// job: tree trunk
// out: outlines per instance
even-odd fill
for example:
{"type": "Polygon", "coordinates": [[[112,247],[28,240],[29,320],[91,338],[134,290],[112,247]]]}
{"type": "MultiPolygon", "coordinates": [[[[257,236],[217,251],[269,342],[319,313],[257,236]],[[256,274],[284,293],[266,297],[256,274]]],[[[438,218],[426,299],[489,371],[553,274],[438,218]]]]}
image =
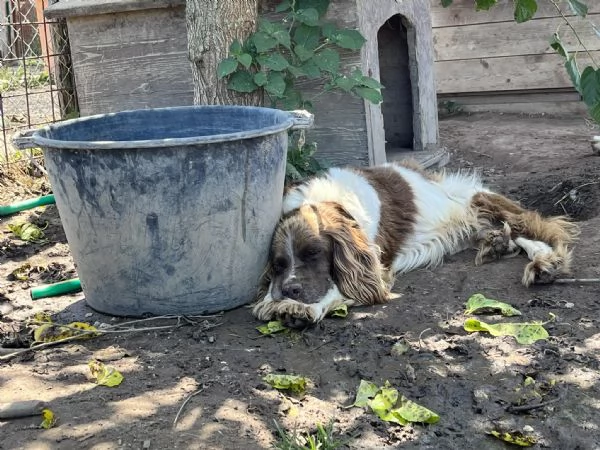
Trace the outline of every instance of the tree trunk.
{"type": "Polygon", "coordinates": [[[236,38],[241,42],[255,30],[258,14],[258,0],[186,0],[186,15],[188,46],[188,55],[191,62],[194,86],[194,103],[201,105],[234,104],[251,105],[257,105],[261,103],[262,96],[259,91],[249,94],[244,94],[226,89],[226,80],[217,78],[217,67],[220,61],[228,56],[229,46],[236,38]]]}

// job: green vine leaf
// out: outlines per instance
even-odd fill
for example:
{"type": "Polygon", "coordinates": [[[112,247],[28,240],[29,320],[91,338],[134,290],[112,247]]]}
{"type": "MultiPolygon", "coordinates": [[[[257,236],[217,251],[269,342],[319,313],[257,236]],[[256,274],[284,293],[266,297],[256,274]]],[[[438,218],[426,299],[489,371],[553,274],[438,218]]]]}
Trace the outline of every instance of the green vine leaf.
{"type": "Polygon", "coordinates": [[[575,56],[570,56],[565,63],[565,67],[574,87],[575,87],[577,91],[581,93],[581,75],[576,61],[575,56]]]}
{"type": "Polygon", "coordinates": [[[292,3],[288,0],[284,0],[275,8],[275,12],[279,13],[287,11],[291,9],[292,5],[292,3]]]}
{"type": "Polygon", "coordinates": [[[280,45],[282,45],[288,49],[291,49],[291,39],[289,34],[287,30],[276,30],[272,35],[277,41],[280,45]]]}
{"type": "Polygon", "coordinates": [[[280,71],[284,70],[289,67],[289,63],[281,53],[271,53],[264,55],[258,55],[257,60],[261,67],[276,71],[280,71]]]}
{"type": "Polygon", "coordinates": [[[229,47],[229,53],[235,56],[242,54],[242,45],[237,39],[233,41],[229,47]]]}
{"type": "Polygon", "coordinates": [[[564,46],[558,34],[554,33],[552,36],[550,43],[551,47],[558,53],[565,58],[568,58],[568,52],[564,46]]]}
{"type": "Polygon", "coordinates": [[[453,3],[453,0],[441,0],[441,5],[445,8],[449,6],[453,3]]]}
{"type": "Polygon", "coordinates": [[[476,6],[476,11],[487,10],[488,10],[497,3],[497,0],[475,0],[476,6]]]}
{"type": "Polygon", "coordinates": [[[319,27],[309,26],[305,24],[299,24],[296,29],[293,36],[296,45],[300,45],[309,50],[314,50],[318,47],[321,34],[319,27]]]}
{"type": "Polygon", "coordinates": [[[252,63],[252,57],[251,55],[247,53],[243,53],[243,54],[237,56],[237,59],[241,65],[242,64],[247,70],[249,68],[252,63]]]}
{"type": "Polygon", "coordinates": [[[338,46],[346,49],[357,50],[361,49],[366,40],[358,30],[346,29],[334,31],[329,38],[338,46]]]}
{"type": "Polygon", "coordinates": [[[303,103],[301,94],[298,90],[291,88],[287,86],[282,99],[281,98],[283,110],[291,110],[301,108],[303,107],[302,103],[303,103]]]}
{"type": "Polygon", "coordinates": [[[251,38],[252,42],[256,48],[257,53],[263,53],[273,48],[277,45],[278,41],[274,38],[270,36],[266,33],[261,31],[257,31],[251,38]]]}
{"type": "Polygon", "coordinates": [[[514,18],[517,23],[522,23],[531,20],[537,11],[537,4],[536,0],[516,0],[515,3],[514,18]]]}
{"type": "Polygon", "coordinates": [[[279,98],[283,97],[284,91],[285,93],[286,85],[285,80],[282,74],[278,72],[271,72],[268,77],[268,82],[264,85],[264,89],[270,94],[274,96],[279,98]]]}
{"type": "Polygon", "coordinates": [[[254,83],[252,74],[244,70],[234,72],[229,78],[227,88],[238,92],[247,93],[255,91],[259,87],[254,83]]]}
{"type": "Polygon", "coordinates": [[[598,123],[600,123],[600,103],[597,104],[593,106],[594,107],[589,108],[589,112],[593,119],[598,123]]]}
{"type": "Polygon", "coordinates": [[[319,22],[319,15],[318,11],[314,8],[306,8],[308,9],[297,10],[295,14],[294,13],[294,17],[297,21],[310,26],[317,26],[319,22]]]}
{"type": "Polygon", "coordinates": [[[587,16],[588,12],[588,6],[578,0],[567,0],[571,10],[572,10],[574,14],[583,18],[587,16]]]}
{"type": "Polygon", "coordinates": [[[359,84],[356,79],[344,76],[340,77],[339,77],[334,80],[335,86],[341,89],[346,92],[351,92],[352,88],[353,88],[359,84]]]}
{"type": "Polygon", "coordinates": [[[338,52],[330,48],[326,48],[314,55],[313,60],[318,67],[322,70],[330,73],[335,74],[339,71],[340,61],[340,56],[338,52]]]}
{"type": "Polygon", "coordinates": [[[371,103],[378,104],[382,102],[383,100],[381,93],[378,90],[366,87],[356,87],[352,89],[357,95],[371,102],[371,103]]]}
{"type": "Polygon", "coordinates": [[[301,67],[302,72],[310,79],[315,79],[320,77],[321,76],[321,72],[319,66],[315,63],[313,59],[306,61],[301,67]]]}
{"type": "Polygon", "coordinates": [[[600,104],[600,69],[596,70],[593,67],[589,66],[584,69],[581,75],[580,83],[581,87],[581,93],[584,101],[590,108],[600,104]]]}
{"type": "Polygon", "coordinates": [[[218,78],[223,78],[232,73],[235,72],[238,66],[238,61],[235,59],[230,57],[223,60],[218,64],[217,71],[218,78]]]}
{"type": "Polygon", "coordinates": [[[264,72],[258,72],[253,76],[253,80],[256,85],[260,87],[264,86],[267,82],[268,81],[267,74],[264,72]]]}
{"type": "Polygon", "coordinates": [[[329,22],[325,22],[321,27],[321,33],[323,37],[330,39],[332,39],[333,36],[338,30],[334,23],[329,22]]]}
{"type": "Polygon", "coordinates": [[[304,9],[313,8],[317,10],[320,18],[321,17],[326,14],[329,7],[330,1],[328,0],[296,0],[294,3],[294,7],[295,11],[304,9]]]}
{"type": "Polygon", "coordinates": [[[314,52],[311,50],[306,49],[306,48],[301,45],[296,45],[294,48],[294,53],[297,55],[301,62],[304,62],[308,60],[314,56],[314,52]]]}

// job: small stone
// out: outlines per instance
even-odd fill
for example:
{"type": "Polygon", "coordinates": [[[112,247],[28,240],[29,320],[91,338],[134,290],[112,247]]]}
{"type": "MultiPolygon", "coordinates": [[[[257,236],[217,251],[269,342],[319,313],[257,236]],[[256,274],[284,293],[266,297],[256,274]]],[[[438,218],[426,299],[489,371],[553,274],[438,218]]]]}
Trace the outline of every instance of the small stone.
{"type": "Polygon", "coordinates": [[[143,448],[144,449],[149,449],[151,444],[151,440],[147,440],[143,441],[142,449],[143,448]]]}
{"type": "Polygon", "coordinates": [[[93,316],[93,313],[89,312],[90,313],[86,313],[85,316],[87,318],[89,318],[93,316]]]}
{"type": "Polygon", "coordinates": [[[523,428],[523,432],[527,433],[531,433],[534,432],[534,428],[533,427],[529,425],[525,425],[523,428]]]}
{"type": "Polygon", "coordinates": [[[209,336],[208,338],[208,342],[210,343],[214,343],[216,339],[215,336],[209,336]]]}
{"type": "Polygon", "coordinates": [[[566,307],[564,308],[570,309],[574,308],[575,304],[571,302],[566,302],[564,306],[566,307]]]}

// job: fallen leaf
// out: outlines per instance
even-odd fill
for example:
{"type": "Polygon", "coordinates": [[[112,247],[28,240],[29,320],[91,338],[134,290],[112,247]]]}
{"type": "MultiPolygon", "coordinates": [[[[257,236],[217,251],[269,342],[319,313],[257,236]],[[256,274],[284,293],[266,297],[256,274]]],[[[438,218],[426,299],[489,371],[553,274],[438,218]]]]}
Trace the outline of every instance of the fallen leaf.
{"type": "Polygon", "coordinates": [[[394,343],[391,349],[391,354],[394,356],[401,356],[408,352],[411,348],[410,344],[409,344],[403,339],[394,343]]]}
{"type": "Polygon", "coordinates": [[[348,313],[348,308],[346,304],[341,304],[332,310],[330,315],[333,317],[338,317],[343,318],[347,317],[348,313]]]}
{"type": "Polygon", "coordinates": [[[361,380],[355,402],[350,406],[367,406],[381,419],[385,421],[396,423],[400,425],[405,425],[411,422],[428,423],[432,424],[438,422],[440,418],[438,414],[414,402],[399,394],[397,390],[391,387],[388,381],[383,386],[379,387],[375,384],[365,380],[361,380]]]}
{"type": "Polygon", "coordinates": [[[105,365],[101,362],[96,360],[92,360],[87,363],[94,378],[95,378],[98,385],[102,385],[110,387],[114,387],[120,385],[123,380],[123,377],[121,373],[117,371],[114,367],[105,365]]]}
{"type": "Polygon", "coordinates": [[[347,407],[363,407],[367,405],[369,400],[373,398],[377,393],[379,391],[379,387],[374,383],[365,380],[361,380],[357,392],[355,402],[351,405],[347,407]]]}
{"type": "Polygon", "coordinates": [[[88,339],[97,336],[97,333],[88,333],[97,331],[97,329],[91,325],[83,322],[72,322],[65,326],[65,325],[56,324],[51,322],[44,322],[34,330],[34,342],[52,342],[79,335],[80,339],[88,339]]]}
{"type": "Polygon", "coordinates": [[[30,263],[25,263],[16,269],[11,272],[11,276],[15,279],[21,281],[25,281],[29,280],[29,275],[31,267],[30,263]]]}
{"type": "Polygon", "coordinates": [[[51,317],[48,313],[42,312],[38,312],[36,313],[35,313],[32,319],[29,319],[33,322],[40,323],[52,323],[52,321],[51,317]]]}
{"type": "Polygon", "coordinates": [[[516,445],[524,447],[528,447],[533,445],[537,442],[535,436],[527,435],[519,431],[511,432],[512,433],[493,430],[488,432],[488,434],[492,435],[501,440],[516,445]]]}
{"type": "Polygon", "coordinates": [[[550,336],[541,323],[506,323],[488,324],[473,318],[465,319],[464,329],[469,332],[487,331],[494,336],[513,336],[521,344],[531,344],[542,339],[546,339],[550,336]]]}
{"type": "Polygon", "coordinates": [[[307,380],[305,377],[296,375],[274,374],[268,374],[262,379],[276,389],[281,390],[288,390],[294,393],[301,393],[305,391],[306,387],[307,380]]]}
{"type": "Polygon", "coordinates": [[[279,321],[271,321],[266,324],[256,327],[256,328],[261,334],[265,335],[269,335],[283,331],[287,330],[289,329],[285,326],[279,321]]]}
{"type": "Polygon", "coordinates": [[[40,427],[45,429],[49,429],[55,426],[57,419],[55,415],[51,410],[46,408],[42,410],[42,416],[43,420],[41,424],[40,423],[40,427]]]}
{"type": "Polygon", "coordinates": [[[9,224],[8,227],[16,236],[22,240],[35,243],[42,244],[49,242],[46,238],[41,228],[34,224],[29,222],[18,224],[9,224]]]}
{"type": "Polygon", "coordinates": [[[471,296],[466,303],[466,307],[465,314],[473,314],[491,311],[500,311],[501,314],[507,316],[514,316],[521,315],[521,312],[517,309],[506,303],[485,297],[484,295],[478,293],[471,296]]]}

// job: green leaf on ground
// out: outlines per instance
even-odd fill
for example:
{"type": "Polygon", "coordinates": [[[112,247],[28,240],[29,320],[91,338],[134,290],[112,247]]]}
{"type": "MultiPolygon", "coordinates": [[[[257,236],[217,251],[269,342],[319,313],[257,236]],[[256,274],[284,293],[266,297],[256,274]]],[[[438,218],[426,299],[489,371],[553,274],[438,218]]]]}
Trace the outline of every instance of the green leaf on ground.
{"type": "Polygon", "coordinates": [[[17,224],[9,224],[8,227],[12,233],[16,235],[21,240],[30,242],[34,243],[43,244],[49,242],[42,230],[43,229],[34,224],[29,222],[17,224]]]}
{"type": "Polygon", "coordinates": [[[500,311],[501,314],[505,316],[514,316],[521,315],[521,312],[517,309],[506,303],[485,297],[484,295],[478,293],[471,296],[466,303],[466,307],[465,314],[474,314],[492,311],[500,311]]]}
{"type": "Polygon", "coordinates": [[[361,380],[357,393],[355,401],[351,406],[362,407],[367,406],[382,420],[399,424],[405,425],[411,422],[432,424],[438,422],[440,418],[438,414],[414,402],[399,394],[397,390],[391,387],[387,381],[383,386],[379,387],[375,384],[365,380],[361,380]]]}
{"type": "Polygon", "coordinates": [[[303,393],[306,388],[307,381],[306,377],[296,375],[274,374],[269,374],[262,379],[276,389],[281,390],[288,390],[294,393],[303,393]]]}
{"type": "Polygon", "coordinates": [[[376,395],[380,388],[374,383],[365,380],[361,380],[357,392],[355,402],[348,407],[356,406],[354,407],[363,407],[367,405],[370,399],[372,399],[376,395]]]}
{"type": "Polygon", "coordinates": [[[473,318],[465,319],[464,329],[469,332],[479,332],[484,331],[489,333],[494,336],[514,336],[518,343],[526,345],[531,344],[542,339],[546,339],[550,336],[541,323],[506,323],[488,324],[473,318]]]}
{"type": "Polygon", "coordinates": [[[518,446],[527,447],[534,445],[537,441],[534,436],[528,435],[518,431],[512,432],[508,432],[492,430],[487,433],[501,440],[518,446]]]}
{"type": "Polygon", "coordinates": [[[289,329],[285,326],[279,321],[271,321],[266,324],[256,327],[256,328],[261,334],[265,335],[269,335],[283,331],[285,331],[289,329]]]}
{"type": "Polygon", "coordinates": [[[114,387],[120,385],[123,380],[123,377],[121,373],[117,371],[114,367],[106,365],[99,361],[95,360],[91,360],[88,364],[90,370],[92,375],[95,379],[97,384],[106,386],[110,387],[114,387]]]}
{"type": "Polygon", "coordinates": [[[346,304],[342,304],[334,308],[331,312],[331,316],[334,317],[338,317],[343,318],[347,317],[348,313],[348,308],[346,304]]]}
{"type": "Polygon", "coordinates": [[[57,419],[53,411],[47,408],[46,408],[42,410],[42,416],[43,420],[40,425],[41,428],[45,429],[49,429],[55,426],[57,419]]]}

